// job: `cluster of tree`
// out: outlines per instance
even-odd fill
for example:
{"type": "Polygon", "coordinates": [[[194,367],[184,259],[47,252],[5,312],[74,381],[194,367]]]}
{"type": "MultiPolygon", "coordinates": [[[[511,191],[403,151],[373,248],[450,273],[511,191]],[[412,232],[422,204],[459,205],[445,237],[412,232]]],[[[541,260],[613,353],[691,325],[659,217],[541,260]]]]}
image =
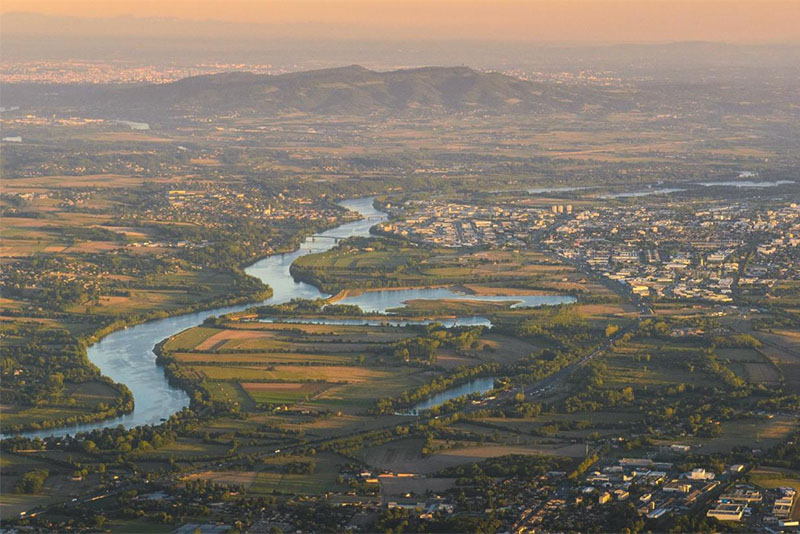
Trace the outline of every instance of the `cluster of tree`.
{"type": "Polygon", "coordinates": [[[400,426],[379,430],[375,430],[362,434],[338,438],[327,442],[320,446],[317,450],[334,452],[346,455],[352,454],[364,447],[369,446],[376,446],[400,438],[410,437],[419,435],[423,430],[419,425],[409,426],[400,426]]]}
{"type": "MultiPolygon", "coordinates": [[[[121,394],[114,399],[112,404],[101,402],[91,411],[77,415],[72,415],[12,425],[8,425],[7,430],[14,433],[32,430],[50,429],[81,424],[85,424],[108,419],[129,413],[133,410],[134,404],[133,395],[125,385],[113,383],[110,379],[103,377],[101,381],[118,390],[121,394]]],[[[74,406],[74,404],[67,402],[68,407],[74,406]]],[[[58,407],[59,403],[53,406],[58,407]]]]}
{"type": "Polygon", "coordinates": [[[532,418],[538,416],[542,410],[541,404],[528,402],[527,403],[525,393],[520,392],[515,395],[513,399],[501,408],[502,412],[505,417],[522,418],[532,418]]]}
{"type": "Polygon", "coordinates": [[[68,226],[60,229],[61,238],[62,237],[69,241],[101,241],[124,242],[125,238],[124,234],[118,233],[99,226],[68,226]]]}
{"type": "Polygon", "coordinates": [[[88,361],[83,344],[64,329],[55,328],[45,329],[30,323],[17,323],[3,326],[4,341],[3,356],[0,365],[4,385],[10,389],[9,395],[13,395],[13,401],[19,403],[33,404],[37,402],[60,397],[63,392],[65,380],[71,382],[83,382],[97,378],[99,374],[96,368],[88,361]]]}
{"type": "Polygon", "coordinates": [[[49,475],[49,471],[45,469],[37,469],[26,473],[15,482],[14,489],[14,493],[31,494],[35,494],[39,492],[49,475]]]}
{"type": "Polygon", "coordinates": [[[286,473],[293,474],[313,474],[316,470],[316,462],[310,461],[295,460],[284,464],[283,469],[286,473]]]}
{"type": "Polygon", "coordinates": [[[521,455],[507,455],[488,459],[480,462],[470,463],[443,469],[435,475],[439,477],[456,477],[462,479],[458,484],[472,484],[468,479],[488,478],[503,478],[514,477],[528,481],[535,479],[551,471],[557,471],[564,470],[574,462],[568,458],[521,455]]]}
{"type": "Polygon", "coordinates": [[[375,532],[391,534],[416,533],[470,533],[474,532],[487,534],[496,533],[503,523],[498,518],[479,515],[462,515],[450,516],[442,514],[438,514],[430,520],[421,520],[419,511],[400,508],[393,508],[382,512],[372,527],[375,532]]]}
{"type": "Polygon", "coordinates": [[[340,242],[333,248],[323,253],[300,258],[291,265],[291,273],[297,279],[311,284],[325,291],[334,292],[344,287],[365,289],[374,288],[399,287],[410,285],[439,285],[463,282],[463,277],[433,276],[421,267],[433,254],[433,247],[426,245],[418,245],[386,234],[382,239],[354,237],[340,242]],[[336,267],[336,260],[357,251],[380,253],[374,262],[360,262],[355,265],[349,265],[345,268],[336,267]]]}
{"type": "Polygon", "coordinates": [[[72,407],[77,406],[76,401],[67,394],[67,387],[92,381],[104,383],[118,394],[112,400],[91,406],[86,405],[84,413],[39,421],[35,420],[6,426],[7,431],[16,432],[61,426],[69,424],[87,423],[130,412],[133,408],[133,397],[128,388],[100,375],[97,369],[87,358],[85,344],[70,334],[67,330],[58,328],[44,328],[40,325],[28,323],[14,323],[3,326],[4,341],[3,356],[0,362],[0,374],[3,384],[3,397],[8,402],[24,406],[72,407]]]}
{"type": "Polygon", "coordinates": [[[593,364],[578,370],[571,375],[570,380],[577,385],[580,392],[567,398],[564,402],[564,407],[568,414],[580,411],[595,411],[610,407],[630,406],[635,400],[634,390],[630,385],[620,389],[604,388],[604,378],[607,373],[606,363],[598,362],[593,362],[593,364]]]}
{"type": "MultiPolygon", "coordinates": [[[[600,361],[575,371],[570,378],[577,392],[563,401],[563,409],[569,413],[600,410],[618,407],[636,408],[639,412],[648,414],[642,425],[660,425],[662,431],[684,432],[690,435],[709,436],[717,435],[722,431],[719,423],[745,413],[746,407],[739,399],[755,396],[771,396],[771,392],[763,388],[750,387],[717,360],[711,347],[687,351],[693,365],[703,369],[709,375],[718,377],[724,385],[678,384],[662,387],[651,387],[646,384],[634,389],[634,385],[623,387],[608,387],[606,383],[609,373],[606,363],[600,361]],[[729,403],[718,402],[724,398],[730,399],[729,403]]],[[[758,406],[766,406],[763,400],[758,406]]],[[[787,399],[788,405],[792,403],[791,399],[787,399]]]]}
{"type": "Polygon", "coordinates": [[[534,383],[539,381],[571,364],[577,357],[576,353],[557,351],[550,349],[544,349],[538,353],[530,355],[529,357],[521,359],[512,366],[508,374],[516,384],[525,384],[534,383]]]}
{"type": "MultiPolygon", "coordinates": [[[[298,499],[279,504],[271,509],[276,510],[284,517],[289,518],[293,529],[302,532],[336,532],[342,530],[342,525],[346,525],[352,518],[353,514],[352,510],[347,510],[348,506],[335,506],[323,500],[317,499],[310,500],[306,499],[298,499]]],[[[270,530],[270,534],[278,534],[280,528],[276,525],[270,530]]]]}
{"type": "Polygon", "coordinates": [[[47,450],[72,451],[83,454],[100,455],[115,453],[120,458],[126,458],[130,453],[145,452],[165,446],[173,442],[179,434],[190,432],[196,428],[201,419],[190,409],[185,409],[173,415],[160,425],[147,425],[127,429],[121,426],[97,429],[75,436],[36,438],[17,436],[4,439],[0,443],[1,448],[8,451],[35,450],[47,450]]]}
{"type": "Polygon", "coordinates": [[[703,363],[704,370],[720,379],[729,389],[741,389],[747,387],[747,382],[738,376],[729,368],[720,362],[712,347],[704,351],[703,356],[704,356],[703,363]]]}
{"type": "Polygon", "coordinates": [[[601,340],[605,334],[605,329],[592,327],[586,319],[578,310],[576,306],[565,304],[565,305],[542,307],[532,312],[533,316],[518,322],[506,324],[501,320],[496,321],[496,327],[498,331],[525,338],[535,338],[547,345],[565,350],[578,350],[601,340]]]}
{"type": "Polygon", "coordinates": [[[712,336],[711,341],[712,345],[722,348],[761,348],[762,343],[752,335],[740,333],[738,334],[731,334],[724,336],[712,336]]]}
{"type": "Polygon", "coordinates": [[[10,297],[14,297],[45,308],[51,311],[66,311],[70,306],[98,299],[101,293],[100,286],[96,280],[90,280],[84,277],[68,278],[46,275],[47,271],[36,271],[34,266],[31,266],[31,270],[13,269],[3,283],[4,292],[10,297]]]}
{"type": "Polygon", "coordinates": [[[668,515],[658,522],[654,522],[658,529],[670,534],[695,533],[699,532],[718,533],[732,533],[741,532],[740,525],[725,521],[720,521],[714,518],[709,518],[702,514],[677,514],[673,513],[668,515]]]}
{"type": "Polygon", "coordinates": [[[476,346],[483,332],[483,327],[461,327],[448,329],[436,324],[432,324],[425,327],[425,331],[422,335],[404,339],[396,342],[389,346],[392,355],[395,360],[405,362],[422,362],[430,364],[435,362],[437,349],[449,347],[459,351],[476,346]]]}
{"type": "Polygon", "coordinates": [[[775,329],[781,329],[796,328],[800,327],[800,319],[794,314],[774,306],[770,309],[771,315],[762,315],[753,319],[753,329],[763,331],[772,331],[775,329]]]}
{"type": "Polygon", "coordinates": [[[596,453],[586,457],[576,466],[574,470],[569,473],[568,478],[572,479],[576,479],[585,472],[600,459],[596,453]]]}
{"type": "Polygon", "coordinates": [[[260,317],[293,316],[303,315],[362,316],[363,312],[360,307],[355,305],[335,304],[330,303],[327,299],[320,298],[316,299],[305,299],[295,298],[288,302],[254,307],[247,311],[256,313],[260,317]]]}
{"type": "Polygon", "coordinates": [[[156,355],[156,364],[163,367],[168,381],[173,387],[177,387],[187,392],[190,398],[190,408],[200,413],[231,413],[238,412],[238,408],[232,403],[223,403],[219,401],[213,401],[211,396],[201,376],[182,365],[171,352],[163,349],[167,339],[154,346],[153,350],[156,355]]]}
{"type": "Polygon", "coordinates": [[[795,470],[800,469],[800,433],[795,433],[786,441],[776,446],[767,456],[768,460],[766,463],[776,466],[789,468],[795,470]]]}
{"type": "Polygon", "coordinates": [[[780,411],[788,413],[800,413],[800,395],[794,394],[787,395],[780,395],[767,399],[760,400],[757,406],[763,410],[776,411],[780,411]]]}

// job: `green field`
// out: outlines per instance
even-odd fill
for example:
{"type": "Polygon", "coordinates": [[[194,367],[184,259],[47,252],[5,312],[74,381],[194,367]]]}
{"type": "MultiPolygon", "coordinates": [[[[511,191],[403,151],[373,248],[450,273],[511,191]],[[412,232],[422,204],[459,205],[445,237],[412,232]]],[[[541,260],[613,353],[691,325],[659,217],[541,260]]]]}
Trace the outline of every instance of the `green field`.
{"type": "MultiPolygon", "coordinates": [[[[393,327],[307,325],[284,323],[246,323],[234,321],[223,327],[197,327],[178,334],[169,340],[164,347],[188,374],[204,380],[204,386],[214,400],[235,403],[249,411],[256,403],[273,404],[300,404],[309,409],[365,413],[380,398],[397,394],[422,384],[437,374],[423,369],[377,361],[388,344],[418,334],[412,329],[393,327]]],[[[511,354],[526,355],[536,347],[523,344],[513,350],[511,354]]],[[[466,358],[466,363],[479,364],[481,360],[466,358]]]]}
{"type": "Polygon", "coordinates": [[[273,403],[277,404],[286,403],[293,403],[311,399],[328,388],[328,384],[316,383],[252,383],[242,382],[241,386],[254,401],[260,403],[273,403]]]}
{"type": "MultiPolygon", "coordinates": [[[[324,253],[305,255],[295,262],[296,272],[304,279],[312,282],[330,292],[353,288],[423,286],[460,284],[472,289],[473,284],[495,288],[517,288],[556,293],[571,292],[590,292],[615,299],[614,294],[600,286],[587,282],[583,275],[570,266],[533,251],[489,251],[467,252],[450,248],[419,247],[366,240],[357,244],[345,243],[324,253]]],[[[481,288],[476,286],[475,291],[480,295],[481,288]]]]}
{"type": "Polygon", "coordinates": [[[199,326],[184,331],[170,338],[164,345],[164,349],[174,351],[189,350],[194,348],[208,338],[218,333],[218,329],[207,327],[199,326]]]}
{"type": "Polygon", "coordinates": [[[339,364],[340,365],[352,363],[357,359],[359,353],[329,354],[303,353],[288,352],[266,353],[235,352],[219,354],[178,352],[174,354],[178,361],[188,364],[239,364],[243,363],[264,365],[286,363],[290,364],[297,363],[339,364]]]}
{"type": "Polygon", "coordinates": [[[772,489],[780,487],[793,487],[800,493],[800,473],[776,469],[764,468],[758,468],[750,473],[750,482],[767,489],[772,489]]]}
{"type": "Polygon", "coordinates": [[[277,365],[265,367],[214,366],[204,365],[206,366],[192,366],[191,369],[213,380],[258,380],[278,382],[285,381],[326,381],[332,383],[344,383],[382,380],[397,372],[404,375],[403,371],[398,371],[386,369],[343,366],[289,365],[277,365]]]}

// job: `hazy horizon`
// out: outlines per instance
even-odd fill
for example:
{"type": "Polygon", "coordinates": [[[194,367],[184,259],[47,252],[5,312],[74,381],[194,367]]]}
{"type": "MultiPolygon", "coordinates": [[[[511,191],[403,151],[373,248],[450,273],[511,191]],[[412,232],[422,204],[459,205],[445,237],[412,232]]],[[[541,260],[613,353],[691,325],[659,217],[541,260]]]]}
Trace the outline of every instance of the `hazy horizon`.
{"type": "Polygon", "coordinates": [[[783,0],[549,0],[482,2],[471,0],[445,0],[438,2],[422,2],[418,0],[326,0],[264,1],[236,0],[225,2],[214,0],[164,2],[117,0],[102,2],[95,0],[63,2],[51,0],[7,0],[2,7],[4,36],[37,35],[51,36],[166,33],[248,37],[258,36],[327,39],[437,40],[492,40],[569,44],[656,43],[694,41],[737,43],[800,43],[800,2],[783,0]],[[113,23],[138,18],[134,27],[113,23]]]}

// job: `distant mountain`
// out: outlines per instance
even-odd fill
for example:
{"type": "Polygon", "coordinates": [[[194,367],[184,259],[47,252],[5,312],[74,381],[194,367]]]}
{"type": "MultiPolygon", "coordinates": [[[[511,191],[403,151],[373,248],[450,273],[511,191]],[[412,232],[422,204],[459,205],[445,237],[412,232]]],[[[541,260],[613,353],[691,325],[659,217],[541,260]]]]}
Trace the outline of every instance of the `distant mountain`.
{"type": "Polygon", "coordinates": [[[560,114],[577,114],[600,117],[619,112],[650,113],[660,115],[689,114],[693,116],[748,112],[790,114],[797,114],[795,76],[769,80],[756,77],[733,82],[706,78],[700,73],[690,80],[642,80],[626,83],[564,83],[554,80],[532,82],[495,72],[483,72],[465,67],[429,67],[388,71],[375,71],[353,66],[276,75],[263,75],[246,72],[233,72],[191,77],[164,84],[69,84],[3,83],[0,93],[1,106],[57,113],[75,113],[82,116],[143,121],[157,123],[189,117],[211,118],[217,116],[266,117],[298,113],[325,115],[427,116],[449,114],[505,114],[534,116],[560,114]]]}
{"type": "Polygon", "coordinates": [[[522,112],[529,113],[579,112],[588,104],[600,104],[614,97],[607,93],[588,89],[530,82],[498,73],[486,73],[463,67],[431,67],[383,72],[374,72],[359,65],[270,76],[243,72],[235,72],[192,77],[165,84],[116,88],[92,93],[91,106],[97,111],[130,117],[156,117],[195,115],[203,116],[236,114],[265,116],[295,112],[323,114],[422,113],[447,113],[473,111],[496,113],[522,112]]]}

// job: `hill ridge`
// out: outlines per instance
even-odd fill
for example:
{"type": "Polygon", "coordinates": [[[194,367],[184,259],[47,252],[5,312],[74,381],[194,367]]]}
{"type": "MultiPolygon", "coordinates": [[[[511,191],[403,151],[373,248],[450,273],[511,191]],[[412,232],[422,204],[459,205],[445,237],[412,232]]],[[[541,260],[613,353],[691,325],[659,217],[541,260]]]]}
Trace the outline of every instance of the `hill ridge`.
{"type": "Polygon", "coordinates": [[[416,112],[443,113],[482,111],[489,113],[575,111],[580,109],[563,90],[552,91],[555,86],[549,85],[549,94],[534,83],[496,72],[483,72],[464,66],[445,67],[433,66],[406,68],[388,71],[373,71],[357,64],[339,67],[274,75],[236,71],[190,77],[168,83],[124,88],[111,91],[97,102],[100,106],[132,113],[187,115],[213,115],[217,114],[272,115],[290,112],[360,115],[378,113],[416,112]]]}

